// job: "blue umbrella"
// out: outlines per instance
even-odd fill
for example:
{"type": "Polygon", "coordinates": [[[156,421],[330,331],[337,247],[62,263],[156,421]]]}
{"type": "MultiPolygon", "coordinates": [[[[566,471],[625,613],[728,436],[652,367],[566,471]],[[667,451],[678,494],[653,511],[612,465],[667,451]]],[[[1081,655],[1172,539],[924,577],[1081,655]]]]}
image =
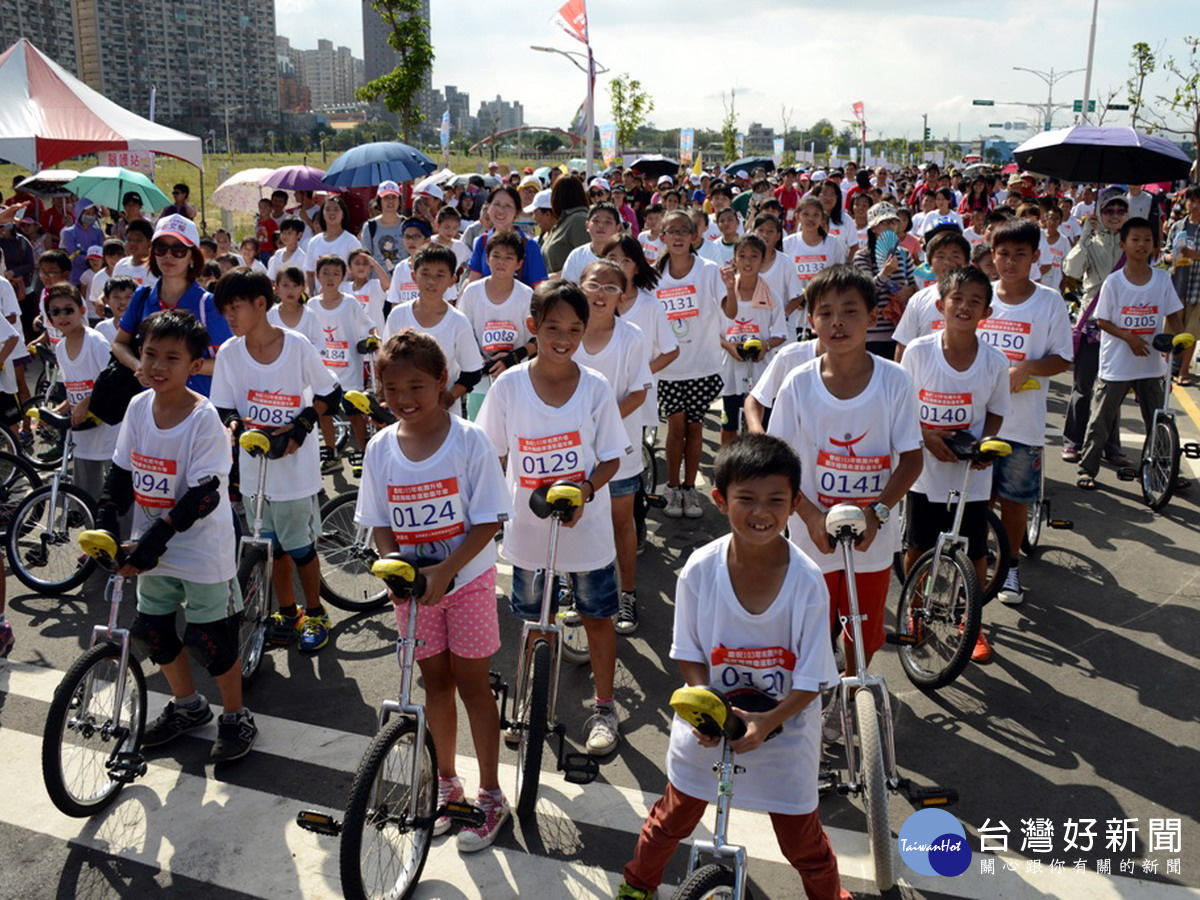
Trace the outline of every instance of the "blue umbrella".
{"type": "Polygon", "coordinates": [[[325,173],[323,180],[326,185],[343,188],[376,186],[386,180],[401,182],[414,180],[435,171],[438,167],[431,159],[419,150],[400,142],[374,142],[355,147],[336,158],[325,173]]]}

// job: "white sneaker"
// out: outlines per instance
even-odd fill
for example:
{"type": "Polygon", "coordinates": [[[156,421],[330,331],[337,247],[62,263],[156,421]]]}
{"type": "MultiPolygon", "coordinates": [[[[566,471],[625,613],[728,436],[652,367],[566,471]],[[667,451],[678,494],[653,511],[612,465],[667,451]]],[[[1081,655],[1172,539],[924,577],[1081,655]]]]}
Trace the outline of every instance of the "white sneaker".
{"type": "MultiPolygon", "coordinates": [[[[465,791],[461,781],[458,777],[447,779],[438,776],[438,809],[449,803],[462,803],[465,798],[465,791]]],[[[452,826],[452,821],[448,815],[442,815],[435,822],[432,835],[437,836],[445,834],[452,826]]]]}
{"type": "Polygon", "coordinates": [[[703,508],[701,504],[700,497],[698,493],[694,487],[686,487],[681,490],[682,497],[683,515],[688,518],[700,518],[703,514],[703,508]]]}
{"type": "Polygon", "coordinates": [[[997,594],[997,598],[1006,605],[1020,605],[1024,599],[1024,593],[1020,583],[1017,565],[1011,565],[1002,588],[997,594]]]}
{"type": "Polygon", "coordinates": [[[604,756],[612,752],[616,747],[619,741],[618,719],[614,708],[610,706],[596,706],[592,716],[587,723],[588,735],[586,743],[586,751],[593,756],[604,756]]]}
{"type": "Polygon", "coordinates": [[[484,849],[492,844],[503,826],[510,816],[510,807],[502,793],[498,800],[488,791],[479,791],[477,804],[485,815],[485,822],[477,827],[465,827],[459,831],[456,840],[458,851],[466,853],[474,852],[484,849]]]}
{"type": "Polygon", "coordinates": [[[822,729],[822,738],[825,743],[837,743],[842,739],[843,731],[841,712],[842,707],[840,693],[834,693],[833,698],[826,707],[823,714],[822,729]]]}
{"type": "Polygon", "coordinates": [[[663,512],[664,515],[671,518],[679,518],[683,516],[684,512],[682,490],[677,487],[673,488],[669,486],[665,488],[664,495],[666,502],[663,512]]]}

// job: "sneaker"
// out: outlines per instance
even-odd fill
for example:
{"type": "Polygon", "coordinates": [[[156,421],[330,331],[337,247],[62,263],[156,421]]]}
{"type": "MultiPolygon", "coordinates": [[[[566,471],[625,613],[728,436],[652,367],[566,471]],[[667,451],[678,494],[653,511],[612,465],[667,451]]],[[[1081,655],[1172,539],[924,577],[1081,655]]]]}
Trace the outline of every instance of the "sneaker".
{"type": "Polygon", "coordinates": [[[683,500],[681,488],[669,486],[665,488],[664,493],[666,504],[663,510],[664,515],[671,518],[679,518],[683,516],[683,500]]]}
{"type": "Polygon", "coordinates": [[[836,743],[841,741],[843,734],[841,711],[842,707],[840,693],[835,693],[834,697],[824,710],[822,725],[822,738],[825,743],[836,743]]]}
{"type": "Polygon", "coordinates": [[[0,625],[0,658],[4,658],[8,656],[15,644],[15,639],[12,624],[6,621],[0,625]]]}
{"type": "Polygon", "coordinates": [[[1071,463],[1077,463],[1080,459],[1080,451],[1072,444],[1064,443],[1061,453],[1061,457],[1064,462],[1071,463]]]}
{"type": "Polygon", "coordinates": [[[976,644],[971,656],[972,662],[979,663],[985,663],[990,661],[993,656],[993,651],[981,628],[978,636],[976,644]]]}
{"type": "Polygon", "coordinates": [[[477,806],[485,813],[485,822],[477,827],[465,827],[458,832],[456,840],[458,851],[467,853],[479,851],[491,845],[496,838],[500,830],[510,817],[510,807],[502,792],[497,799],[491,792],[480,790],[477,799],[477,806]]]}
{"type": "Polygon", "coordinates": [[[202,698],[202,704],[197,709],[178,708],[173,700],[168,702],[162,713],[144,729],[141,745],[142,748],[156,747],[167,743],[185,733],[205,725],[213,719],[213,713],[206,699],[202,698]]]}
{"type": "Polygon", "coordinates": [[[304,615],[298,647],[302,652],[315,652],[323,648],[329,642],[329,631],[331,627],[331,622],[327,613],[322,612],[318,615],[304,615]]]}
{"type": "Polygon", "coordinates": [[[273,646],[286,646],[296,640],[300,633],[304,622],[304,613],[297,606],[296,613],[293,617],[277,611],[267,620],[266,635],[266,642],[273,646]]]}
{"type": "Polygon", "coordinates": [[[325,475],[335,473],[340,471],[342,467],[342,462],[335,449],[323,446],[320,450],[321,475],[325,475]]]}
{"type": "Polygon", "coordinates": [[[619,609],[615,621],[615,629],[618,634],[627,635],[636,631],[638,627],[638,621],[637,598],[635,593],[631,591],[620,591],[619,596],[619,609]]]}
{"type": "Polygon", "coordinates": [[[345,456],[350,465],[351,471],[353,477],[361,477],[363,466],[363,453],[357,450],[348,450],[345,456]]]}
{"type": "Polygon", "coordinates": [[[218,736],[211,750],[210,758],[214,763],[227,762],[239,759],[247,755],[255,742],[258,731],[252,716],[248,710],[244,709],[237,713],[223,713],[218,719],[218,736]]]}
{"type": "Polygon", "coordinates": [[[1007,574],[1003,585],[996,597],[1003,603],[1009,605],[1020,605],[1024,599],[1023,589],[1020,584],[1017,565],[1012,565],[1007,574]]]}
{"type": "Polygon", "coordinates": [[[619,741],[619,725],[617,715],[613,707],[596,705],[593,714],[588,721],[585,727],[588,733],[586,743],[586,751],[593,756],[604,756],[614,751],[619,741]]]}
{"type": "MultiPolygon", "coordinates": [[[[465,798],[465,792],[461,780],[456,776],[448,779],[438,776],[438,809],[449,803],[462,803],[465,798]]],[[[432,834],[439,837],[449,831],[453,823],[449,815],[441,815],[435,820],[432,834]]]]}
{"type": "Polygon", "coordinates": [[[698,493],[694,487],[684,487],[681,492],[682,498],[683,515],[688,518],[700,518],[703,514],[703,508],[701,504],[700,497],[698,493]]]}
{"type": "Polygon", "coordinates": [[[506,728],[502,729],[501,734],[504,741],[509,747],[516,747],[520,744],[521,731],[514,722],[506,728]]]}
{"type": "Polygon", "coordinates": [[[618,889],[616,900],[653,900],[656,895],[655,891],[637,888],[630,885],[626,881],[622,881],[618,889]]]}

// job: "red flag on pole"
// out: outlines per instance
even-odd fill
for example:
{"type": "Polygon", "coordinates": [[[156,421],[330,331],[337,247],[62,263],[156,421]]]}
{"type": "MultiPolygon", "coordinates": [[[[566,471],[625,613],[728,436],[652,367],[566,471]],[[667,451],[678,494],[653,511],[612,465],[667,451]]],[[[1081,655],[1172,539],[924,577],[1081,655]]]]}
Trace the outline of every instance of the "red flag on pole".
{"type": "Polygon", "coordinates": [[[552,17],[552,21],[575,39],[585,44],[589,44],[588,26],[586,8],[586,0],[567,0],[557,13],[552,17]]]}
{"type": "Polygon", "coordinates": [[[864,104],[860,100],[852,104],[853,113],[857,121],[861,124],[864,120],[864,104]]]}

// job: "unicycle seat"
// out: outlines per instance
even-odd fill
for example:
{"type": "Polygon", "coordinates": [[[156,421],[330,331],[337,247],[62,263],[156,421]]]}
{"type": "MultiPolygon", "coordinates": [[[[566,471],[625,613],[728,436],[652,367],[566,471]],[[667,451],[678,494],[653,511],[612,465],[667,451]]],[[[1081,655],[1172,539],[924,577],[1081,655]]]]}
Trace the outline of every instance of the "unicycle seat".
{"type": "MultiPolygon", "coordinates": [[[[668,704],[682,719],[707,737],[739,740],[746,732],[746,721],[735,713],[735,708],[748,712],[766,712],[776,707],[778,702],[760,690],[744,689],[727,693],[710,687],[688,686],[675,690],[668,704]]],[[[781,732],[783,726],[778,726],[768,735],[768,739],[781,732]]]]}
{"type": "Polygon", "coordinates": [[[968,431],[955,431],[944,438],[944,442],[958,460],[965,462],[989,462],[997,458],[1009,456],[1012,451],[1011,445],[998,438],[989,436],[976,440],[968,431]]]}
{"type": "Polygon", "coordinates": [[[564,479],[548,485],[543,485],[532,492],[529,501],[530,509],[538,518],[545,519],[553,515],[561,519],[569,517],[575,509],[583,504],[582,492],[578,484],[572,481],[564,479]]]}
{"type": "Polygon", "coordinates": [[[1184,332],[1176,334],[1162,333],[1154,335],[1151,344],[1156,351],[1164,353],[1179,353],[1195,344],[1195,338],[1191,333],[1184,332]]]}

